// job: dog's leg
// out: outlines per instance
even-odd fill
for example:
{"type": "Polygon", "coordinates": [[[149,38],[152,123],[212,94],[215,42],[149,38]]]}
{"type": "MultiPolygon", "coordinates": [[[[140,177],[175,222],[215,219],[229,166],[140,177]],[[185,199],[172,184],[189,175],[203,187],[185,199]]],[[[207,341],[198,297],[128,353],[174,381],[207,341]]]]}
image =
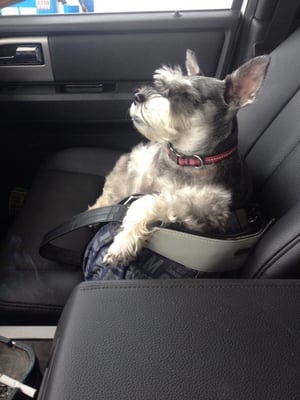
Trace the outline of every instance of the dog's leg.
{"type": "Polygon", "coordinates": [[[208,185],[200,189],[189,187],[184,187],[173,194],[167,193],[163,193],[155,195],[147,195],[135,201],[130,207],[123,222],[120,232],[116,236],[105,257],[104,262],[111,265],[126,265],[136,257],[150,236],[156,229],[155,224],[160,223],[164,225],[177,222],[182,224],[191,229],[202,232],[211,228],[223,228],[228,218],[231,200],[231,196],[229,191],[222,187],[214,185],[208,185]]]}

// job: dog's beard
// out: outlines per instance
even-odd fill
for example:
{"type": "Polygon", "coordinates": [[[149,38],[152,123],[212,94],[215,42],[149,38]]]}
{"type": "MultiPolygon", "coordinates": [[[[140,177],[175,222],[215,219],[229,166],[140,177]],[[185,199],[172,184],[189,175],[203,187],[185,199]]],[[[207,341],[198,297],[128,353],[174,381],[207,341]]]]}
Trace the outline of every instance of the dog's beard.
{"type": "Polygon", "coordinates": [[[163,141],[168,142],[172,142],[178,134],[177,129],[173,125],[173,121],[170,114],[170,104],[167,98],[158,95],[152,97],[145,102],[141,103],[133,103],[130,108],[130,115],[135,126],[138,131],[149,140],[161,142],[163,141]]]}
{"type": "MultiPolygon", "coordinates": [[[[205,149],[205,145],[209,142],[210,130],[210,126],[207,122],[204,113],[195,112],[194,114],[186,115],[185,113],[173,112],[168,99],[159,95],[155,95],[145,102],[141,103],[133,103],[130,108],[130,115],[134,125],[139,132],[149,140],[159,142],[170,142],[181,151],[187,154],[191,154],[200,149],[205,149]]],[[[208,117],[210,114],[209,109],[206,109],[208,117]]]]}

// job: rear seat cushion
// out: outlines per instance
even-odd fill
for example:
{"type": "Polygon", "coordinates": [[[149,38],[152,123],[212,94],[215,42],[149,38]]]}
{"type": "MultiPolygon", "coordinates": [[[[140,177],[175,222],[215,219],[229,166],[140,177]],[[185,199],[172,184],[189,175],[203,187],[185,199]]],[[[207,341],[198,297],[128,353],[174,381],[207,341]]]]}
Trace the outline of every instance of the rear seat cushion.
{"type": "MultiPolygon", "coordinates": [[[[7,236],[0,255],[0,306],[2,322],[9,322],[12,318],[13,322],[40,323],[55,323],[70,292],[76,284],[82,280],[82,273],[80,269],[65,265],[60,265],[39,256],[38,251],[39,245],[44,234],[51,229],[75,214],[85,210],[101,193],[105,175],[110,171],[120,154],[119,152],[95,148],[74,148],[59,152],[49,159],[41,168],[30,191],[25,204],[16,219],[7,236]]],[[[75,249],[82,248],[92,234],[91,230],[87,229],[76,232],[62,239],[60,243],[75,249]]]]}

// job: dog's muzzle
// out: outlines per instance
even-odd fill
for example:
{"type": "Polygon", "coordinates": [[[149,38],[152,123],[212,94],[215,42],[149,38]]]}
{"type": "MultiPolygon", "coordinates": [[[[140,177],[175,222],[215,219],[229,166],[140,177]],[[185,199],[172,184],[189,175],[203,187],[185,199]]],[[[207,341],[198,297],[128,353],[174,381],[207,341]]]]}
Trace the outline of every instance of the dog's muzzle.
{"type": "Polygon", "coordinates": [[[136,91],[134,95],[134,101],[130,109],[130,114],[133,122],[137,123],[135,124],[139,124],[143,123],[143,121],[137,114],[137,108],[143,104],[146,100],[146,96],[142,93],[140,91],[136,91]]]}
{"type": "Polygon", "coordinates": [[[140,113],[138,111],[139,105],[140,104],[135,101],[134,101],[131,106],[130,109],[130,116],[133,122],[137,124],[139,124],[143,123],[142,118],[141,120],[140,113]]]}

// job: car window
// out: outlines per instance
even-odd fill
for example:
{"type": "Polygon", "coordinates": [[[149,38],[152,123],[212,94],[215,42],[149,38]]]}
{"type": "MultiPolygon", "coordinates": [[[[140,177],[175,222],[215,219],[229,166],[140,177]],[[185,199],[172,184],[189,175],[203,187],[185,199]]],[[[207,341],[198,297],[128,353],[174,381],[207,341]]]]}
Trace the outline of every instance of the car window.
{"type": "Polygon", "coordinates": [[[2,3],[1,15],[24,15],[47,14],[58,14],[81,13],[89,12],[102,13],[138,12],[161,11],[175,11],[180,10],[184,11],[191,10],[224,9],[230,9],[234,0],[152,0],[147,2],[143,2],[139,0],[127,0],[126,2],[122,0],[111,0],[106,2],[102,0],[27,0],[19,2],[15,0],[0,0],[0,7],[2,3]]]}

